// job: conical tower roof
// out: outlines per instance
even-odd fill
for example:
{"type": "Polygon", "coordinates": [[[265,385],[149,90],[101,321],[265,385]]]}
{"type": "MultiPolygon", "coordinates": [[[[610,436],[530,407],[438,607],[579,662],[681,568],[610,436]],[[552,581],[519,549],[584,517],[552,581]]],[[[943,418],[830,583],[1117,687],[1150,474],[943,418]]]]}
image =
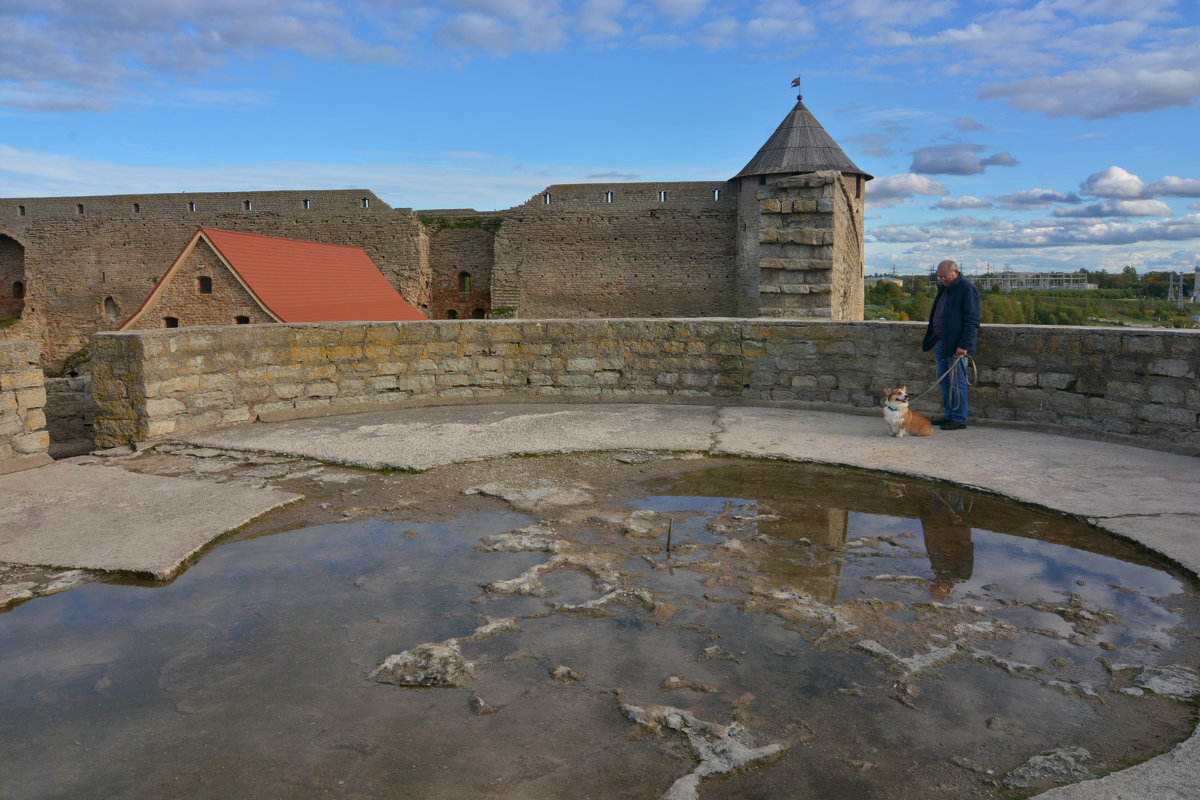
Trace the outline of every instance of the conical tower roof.
{"type": "Polygon", "coordinates": [[[793,174],[832,170],[845,174],[859,174],[870,180],[874,177],[863,171],[849,159],[802,102],[802,97],[798,97],[796,105],[754,157],[734,178],[770,174],[793,174]]]}

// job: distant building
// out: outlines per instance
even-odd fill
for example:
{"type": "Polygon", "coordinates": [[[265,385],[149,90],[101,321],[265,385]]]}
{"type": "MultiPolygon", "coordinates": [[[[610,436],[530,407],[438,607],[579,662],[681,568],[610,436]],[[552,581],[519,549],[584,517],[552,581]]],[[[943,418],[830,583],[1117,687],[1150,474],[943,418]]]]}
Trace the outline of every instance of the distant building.
{"type": "Polygon", "coordinates": [[[1192,298],[1191,302],[1200,304],[1200,266],[1195,266],[1194,279],[1192,298]]]}
{"type": "Polygon", "coordinates": [[[401,296],[361,248],[327,244],[199,227],[142,305],[118,330],[130,330],[167,327],[295,322],[424,320],[425,316],[401,296]]]}
{"type": "Polygon", "coordinates": [[[971,276],[972,281],[986,291],[998,286],[1001,292],[1018,291],[1030,291],[1063,289],[1078,290],[1094,290],[1098,288],[1097,284],[1087,282],[1085,274],[1080,272],[1073,273],[1055,272],[1017,272],[1005,270],[997,273],[985,273],[971,276]]]}

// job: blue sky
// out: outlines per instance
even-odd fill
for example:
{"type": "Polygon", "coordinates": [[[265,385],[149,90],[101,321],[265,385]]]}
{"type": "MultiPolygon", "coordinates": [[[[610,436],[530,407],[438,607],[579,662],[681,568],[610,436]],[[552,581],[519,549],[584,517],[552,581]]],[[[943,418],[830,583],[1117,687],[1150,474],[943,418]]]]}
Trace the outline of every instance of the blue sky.
{"type": "Polygon", "coordinates": [[[553,182],[727,180],[743,167],[795,103],[791,79],[802,74],[805,103],[858,166],[877,177],[867,188],[867,271],[922,272],[944,257],[956,258],[968,269],[1182,269],[1200,265],[1200,11],[1196,0],[1058,0],[973,3],[950,0],[856,0],[733,2],[714,0],[340,0],[0,0],[0,197],[201,191],[367,188],[395,207],[500,209],[520,204],[553,182]]]}

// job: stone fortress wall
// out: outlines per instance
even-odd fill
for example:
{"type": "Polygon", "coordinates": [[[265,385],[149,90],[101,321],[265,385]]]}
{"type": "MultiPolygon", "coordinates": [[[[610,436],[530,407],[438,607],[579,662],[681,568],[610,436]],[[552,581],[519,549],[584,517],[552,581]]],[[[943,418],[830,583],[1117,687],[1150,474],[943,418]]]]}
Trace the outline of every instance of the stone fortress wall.
{"type": "MultiPolygon", "coordinates": [[[[934,377],[931,358],[920,352],[922,323],[835,322],[753,319],[694,319],[514,320],[355,323],[206,327],[96,334],[92,343],[97,445],[108,446],[242,422],[433,404],[504,402],[644,402],[806,405],[875,413],[883,389],[900,382],[922,391],[934,377]]],[[[1200,333],[1188,331],[988,325],[981,335],[977,385],[970,395],[974,419],[1045,426],[1057,432],[1110,438],[1200,456],[1200,333]]],[[[933,414],[941,403],[931,394],[916,406],[933,414]]]]}
{"type": "Polygon", "coordinates": [[[38,349],[35,343],[24,341],[0,340],[0,472],[4,471],[5,464],[21,459],[28,460],[48,453],[49,443],[44,408],[46,404],[46,392],[43,386],[43,374],[38,362],[38,349]]]}
{"type": "Polygon", "coordinates": [[[410,210],[395,210],[365,190],[315,192],[239,192],[12,199],[0,200],[0,251],[10,251],[11,272],[22,275],[25,295],[20,321],[3,333],[7,337],[33,340],[41,343],[43,364],[54,365],[85,345],[91,332],[114,329],[140,306],[199,225],[362,247],[404,295],[416,303],[429,302],[428,276],[422,269],[420,224],[410,210]]]}
{"type": "Polygon", "coordinates": [[[198,226],[202,226],[362,247],[405,297],[435,319],[453,309],[460,318],[503,307],[516,317],[720,316],[734,313],[736,200],[734,182],[716,182],[623,183],[550,186],[521,206],[499,212],[393,209],[367,190],[199,193],[0,199],[0,283],[6,291],[18,283],[24,293],[19,322],[4,335],[40,342],[44,364],[53,368],[84,345],[92,332],[114,329],[139,307],[198,226]],[[470,275],[470,289],[463,292],[462,273],[470,275]]]}
{"type": "Polygon", "coordinates": [[[731,316],[736,206],[733,183],[713,182],[553,185],[524,204],[508,211],[496,235],[492,296],[495,306],[515,308],[521,318],[731,316]]]}

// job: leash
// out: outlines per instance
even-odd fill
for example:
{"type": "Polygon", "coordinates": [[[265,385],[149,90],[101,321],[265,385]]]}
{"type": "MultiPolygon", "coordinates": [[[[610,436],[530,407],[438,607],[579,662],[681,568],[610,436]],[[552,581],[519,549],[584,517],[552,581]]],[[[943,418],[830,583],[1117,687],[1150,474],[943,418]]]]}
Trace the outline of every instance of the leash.
{"type": "MultiPolygon", "coordinates": [[[[968,386],[976,385],[978,381],[977,369],[974,361],[968,354],[956,356],[949,368],[936,378],[932,384],[925,391],[913,398],[908,402],[913,403],[937,387],[944,378],[955,370],[959,363],[965,360],[964,371],[969,367],[971,372],[967,377],[968,386]]],[[[950,405],[955,408],[959,402],[957,384],[952,382],[950,386],[950,405]]]]}

